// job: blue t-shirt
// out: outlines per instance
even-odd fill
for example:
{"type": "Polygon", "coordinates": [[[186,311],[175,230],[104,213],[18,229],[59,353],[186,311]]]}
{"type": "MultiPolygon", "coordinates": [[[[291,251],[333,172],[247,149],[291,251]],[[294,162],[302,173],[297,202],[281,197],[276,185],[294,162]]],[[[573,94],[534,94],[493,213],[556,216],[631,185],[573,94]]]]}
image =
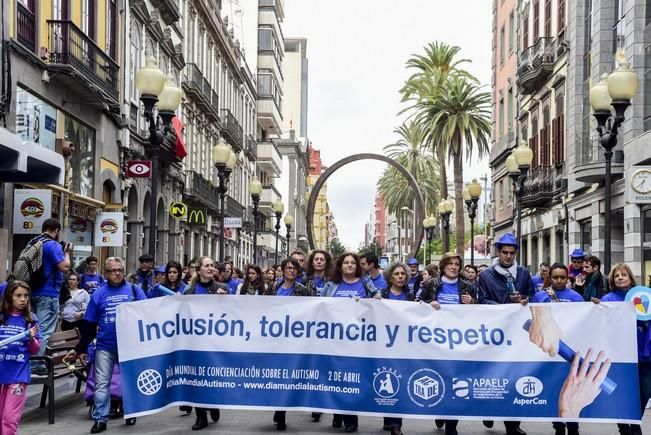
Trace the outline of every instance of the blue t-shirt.
{"type": "Polygon", "coordinates": [[[294,285],[288,288],[285,288],[284,285],[282,285],[278,287],[277,292],[277,296],[290,296],[293,294],[294,290],[294,285]]]}
{"type": "Polygon", "coordinates": [[[64,273],[58,270],[57,265],[61,262],[65,260],[65,255],[62,247],[60,243],[51,239],[46,239],[43,245],[43,272],[45,281],[42,287],[32,290],[32,296],[45,296],[58,298],[64,279],[64,273]]]}
{"type": "MultiPolygon", "coordinates": [[[[205,284],[199,281],[195,284],[195,286],[194,290],[195,290],[194,294],[200,295],[203,294],[209,294],[209,291],[212,281],[205,283],[205,284]]],[[[188,288],[190,287],[189,285],[188,288]]]]}
{"type": "Polygon", "coordinates": [[[625,301],[626,293],[627,295],[628,290],[624,291],[620,290],[615,290],[608,293],[601,298],[601,301],[606,302],[621,302],[625,301]]]}
{"type": "Polygon", "coordinates": [[[535,303],[543,303],[552,302],[552,300],[550,296],[543,290],[539,290],[534,293],[534,295],[530,298],[530,302],[535,303]]]}
{"type": "Polygon", "coordinates": [[[459,304],[460,300],[458,282],[454,283],[450,283],[442,282],[436,300],[441,304],[459,304]]]}
{"type": "Polygon", "coordinates": [[[4,281],[6,282],[0,283],[0,300],[5,290],[8,285],[8,281],[4,281]]]}
{"type": "Polygon", "coordinates": [[[536,291],[541,290],[543,286],[544,280],[540,275],[535,275],[532,277],[532,281],[534,286],[534,291],[536,291]]]}
{"type": "Polygon", "coordinates": [[[366,298],[366,292],[363,284],[361,279],[357,279],[354,283],[347,283],[344,281],[338,284],[337,288],[332,297],[353,297],[366,298]]]}
{"type": "Polygon", "coordinates": [[[558,290],[554,289],[557,297],[560,302],[584,302],[583,296],[572,289],[568,288],[564,288],[566,289],[558,290]]]}
{"type": "Polygon", "coordinates": [[[382,273],[379,273],[377,277],[374,278],[369,275],[369,277],[373,284],[376,289],[378,289],[382,290],[386,288],[387,288],[387,284],[382,273]]]}
{"type": "Polygon", "coordinates": [[[119,286],[113,286],[108,282],[93,293],[85,313],[84,320],[98,325],[97,336],[97,349],[116,352],[117,348],[116,323],[116,311],[118,306],[124,303],[133,301],[135,291],[135,300],[145,300],[146,297],[144,293],[138,286],[134,285],[132,290],[132,284],[124,282],[119,286]]]}
{"type": "MultiPolygon", "coordinates": [[[[169,295],[161,290],[160,285],[162,284],[156,284],[150,291],[146,293],[147,298],[152,299],[150,298],[155,298],[169,295]]],[[[183,294],[187,287],[182,281],[177,288],[172,288],[163,284],[162,285],[171,290],[172,290],[178,294],[183,294]]]]}
{"type": "Polygon", "coordinates": [[[105,281],[104,277],[98,273],[92,274],[84,273],[81,277],[80,289],[81,287],[87,290],[90,295],[97,289],[103,285],[105,281]],[[90,283],[96,283],[93,285],[90,283]]]}
{"type": "Polygon", "coordinates": [[[227,285],[229,290],[229,294],[233,295],[237,293],[237,288],[242,281],[239,279],[233,278],[231,277],[225,284],[227,285]]]}
{"type": "MultiPolygon", "coordinates": [[[[29,336],[23,339],[0,348],[0,384],[29,383],[31,378],[30,372],[28,342],[29,344],[29,336]]],[[[0,325],[0,341],[21,333],[29,328],[22,314],[11,314],[7,316],[4,324],[0,325]]],[[[39,322],[33,313],[32,318],[33,322],[30,327],[39,322]]],[[[37,333],[36,338],[40,340],[40,333],[37,333]]]]}
{"type": "Polygon", "coordinates": [[[399,294],[400,295],[395,295],[393,292],[389,291],[388,295],[389,295],[388,299],[393,300],[407,301],[407,296],[405,292],[404,291],[399,294]]]}

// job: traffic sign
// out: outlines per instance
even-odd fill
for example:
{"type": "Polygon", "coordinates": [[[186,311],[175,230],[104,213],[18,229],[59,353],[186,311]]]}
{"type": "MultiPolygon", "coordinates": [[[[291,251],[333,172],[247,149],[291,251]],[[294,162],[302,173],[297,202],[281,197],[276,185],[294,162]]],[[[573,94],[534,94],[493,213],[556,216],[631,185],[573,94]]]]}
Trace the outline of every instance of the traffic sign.
{"type": "Polygon", "coordinates": [[[225,217],[224,220],[224,227],[227,228],[242,228],[242,218],[240,217],[225,217]]]}
{"type": "Polygon", "coordinates": [[[132,178],[151,178],[151,168],[152,162],[147,160],[128,160],[126,166],[126,176],[132,178]]]}
{"type": "Polygon", "coordinates": [[[171,216],[177,219],[181,219],[187,215],[187,207],[184,203],[180,202],[173,202],[170,206],[170,210],[169,212],[171,216]]]}

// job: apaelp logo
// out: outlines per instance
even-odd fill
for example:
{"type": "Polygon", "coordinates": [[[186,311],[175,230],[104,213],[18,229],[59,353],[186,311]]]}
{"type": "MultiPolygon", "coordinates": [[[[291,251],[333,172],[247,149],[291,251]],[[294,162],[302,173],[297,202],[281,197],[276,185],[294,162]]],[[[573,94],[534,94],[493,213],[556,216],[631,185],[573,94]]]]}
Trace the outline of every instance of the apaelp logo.
{"type": "Polygon", "coordinates": [[[456,398],[465,399],[469,399],[471,395],[472,387],[469,379],[461,378],[452,378],[452,390],[456,398]]]}

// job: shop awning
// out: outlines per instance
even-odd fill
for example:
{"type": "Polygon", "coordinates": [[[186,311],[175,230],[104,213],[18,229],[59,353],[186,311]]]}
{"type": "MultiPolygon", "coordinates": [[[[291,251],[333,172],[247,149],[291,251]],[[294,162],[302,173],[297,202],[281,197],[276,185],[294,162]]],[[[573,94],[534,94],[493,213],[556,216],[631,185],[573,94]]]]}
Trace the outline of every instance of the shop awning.
{"type": "Polygon", "coordinates": [[[4,128],[0,128],[0,182],[23,182],[46,183],[64,185],[65,164],[63,156],[36,143],[24,141],[15,134],[4,128]]]}

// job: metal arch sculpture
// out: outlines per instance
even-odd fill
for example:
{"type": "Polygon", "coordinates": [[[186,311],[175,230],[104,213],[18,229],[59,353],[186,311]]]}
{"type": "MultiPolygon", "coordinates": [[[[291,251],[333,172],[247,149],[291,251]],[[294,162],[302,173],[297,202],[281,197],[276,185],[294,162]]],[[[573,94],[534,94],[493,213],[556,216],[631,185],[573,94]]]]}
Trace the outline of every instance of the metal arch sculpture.
{"type": "MultiPolygon", "coordinates": [[[[417,235],[415,240],[422,241],[424,230],[422,226],[424,207],[423,197],[416,180],[406,168],[394,160],[382,155],[370,153],[362,153],[345,157],[329,167],[325,172],[320,175],[311,192],[308,203],[306,220],[307,226],[307,232],[310,249],[315,249],[313,230],[314,211],[319,192],[330,176],[339,169],[347,164],[361,160],[378,160],[390,164],[400,172],[407,180],[416,194],[416,200],[417,206],[415,212],[417,235]]],[[[418,243],[410,254],[411,257],[415,257],[417,253],[420,243],[418,243]]]]}

